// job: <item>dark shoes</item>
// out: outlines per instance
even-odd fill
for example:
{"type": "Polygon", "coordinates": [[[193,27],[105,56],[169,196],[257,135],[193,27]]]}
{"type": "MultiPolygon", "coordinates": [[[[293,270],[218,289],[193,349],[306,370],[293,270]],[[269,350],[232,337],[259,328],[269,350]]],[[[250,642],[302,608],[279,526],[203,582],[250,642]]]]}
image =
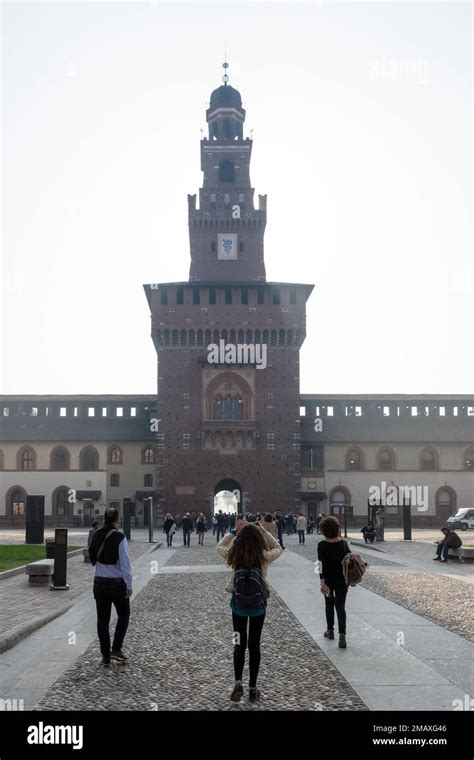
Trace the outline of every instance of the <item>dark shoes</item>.
{"type": "Polygon", "coordinates": [[[124,654],[122,650],[116,650],[112,649],[111,654],[111,659],[117,660],[122,662],[126,662],[129,658],[124,654]]]}
{"type": "Polygon", "coordinates": [[[103,657],[102,659],[102,663],[104,667],[109,667],[111,663],[110,657],[103,657]]]}
{"type": "Polygon", "coordinates": [[[345,634],[339,634],[339,648],[345,648],[347,647],[346,638],[345,634]]]}
{"type": "Polygon", "coordinates": [[[446,563],[449,561],[446,559],[441,559],[440,562],[446,563]]]}
{"type": "Polygon", "coordinates": [[[243,695],[243,686],[241,682],[236,682],[234,688],[230,697],[231,701],[236,702],[240,702],[240,700],[243,695]]]}
{"type": "Polygon", "coordinates": [[[259,700],[260,698],[260,692],[257,687],[250,687],[249,690],[249,702],[255,702],[259,700]]]}
{"type": "Polygon", "coordinates": [[[437,556],[433,558],[433,561],[441,561],[441,558],[437,556]]]}
{"type": "Polygon", "coordinates": [[[333,640],[334,638],[334,631],[332,630],[326,630],[328,631],[324,632],[324,636],[325,638],[333,640]]]}

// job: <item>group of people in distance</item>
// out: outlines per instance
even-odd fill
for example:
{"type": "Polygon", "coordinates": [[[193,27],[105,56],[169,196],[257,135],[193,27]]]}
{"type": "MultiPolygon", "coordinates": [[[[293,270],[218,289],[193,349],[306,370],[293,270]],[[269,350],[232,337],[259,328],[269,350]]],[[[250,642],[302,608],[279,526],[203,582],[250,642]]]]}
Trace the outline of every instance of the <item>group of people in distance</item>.
{"type": "Polygon", "coordinates": [[[173,536],[178,528],[182,530],[183,534],[183,545],[190,547],[190,540],[191,534],[194,530],[198,537],[199,546],[204,544],[204,536],[207,531],[207,522],[203,512],[199,513],[193,517],[188,511],[182,519],[177,520],[169,513],[166,514],[163,527],[163,533],[166,533],[167,543],[168,548],[172,547],[173,536]]]}
{"type": "MultiPolygon", "coordinates": [[[[306,518],[301,512],[297,515],[291,513],[283,515],[279,512],[262,514],[249,512],[244,515],[238,515],[234,513],[228,513],[218,510],[210,521],[212,528],[212,535],[216,537],[216,543],[229,531],[234,531],[238,520],[243,519],[250,524],[263,520],[265,527],[279,541],[281,548],[285,549],[283,542],[283,534],[290,535],[298,533],[300,545],[305,543],[305,534],[313,534],[315,526],[319,535],[320,531],[320,524],[326,515],[320,514],[315,518],[312,513],[306,518]]],[[[183,546],[190,546],[190,537],[193,532],[197,533],[199,546],[204,544],[204,536],[208,529],[208,522],[203,512],[192,514],[188,512],[181,518],[174,518],[171,513],[167,513],[164,520],[163,531],[166,535],[168,548],[172,547],[173,537],[177,530],[183,530],[183,546]]]]}

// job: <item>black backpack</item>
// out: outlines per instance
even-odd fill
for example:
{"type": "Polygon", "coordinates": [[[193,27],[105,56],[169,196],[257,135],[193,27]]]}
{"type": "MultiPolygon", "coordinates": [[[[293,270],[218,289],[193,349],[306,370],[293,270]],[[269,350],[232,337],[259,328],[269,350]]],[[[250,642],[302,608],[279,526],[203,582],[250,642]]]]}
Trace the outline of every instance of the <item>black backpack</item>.
{"type": "Polygon", "coordinates": [[[268,595],[262,573],[257,567],[252,568],[239,568],[235,571],[234,578],[234,585],[232,597],[232,603],[237,609],[246,610],[256,610],[266,607],[268,595]]]}
{"type": "Polygon", "coordinates": [[[111,534],[116,532],[115,528],[110,529],[103,540],[99,546],[100,537],[98,537],[98,530],[93,537],[91,543],[89,547],[89,558],[92,565],[95,566],[98,560],[99,561],[105,546],[105,543],[107,539],[111,534]]]}

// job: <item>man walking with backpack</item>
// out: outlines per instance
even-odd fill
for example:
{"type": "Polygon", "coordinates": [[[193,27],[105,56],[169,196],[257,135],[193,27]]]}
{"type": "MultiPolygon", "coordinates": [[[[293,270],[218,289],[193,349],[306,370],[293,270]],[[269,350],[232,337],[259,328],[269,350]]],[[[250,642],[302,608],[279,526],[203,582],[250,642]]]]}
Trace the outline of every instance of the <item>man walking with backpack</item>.
{"type": "Polygon", "coordinates": [[[94,569],[94,583],[93,590],[97,611],[97,628],[103,665],[110,666],[111,659],[124,662],[128,659],[121,650],[129,622],[130,612],[130,598],[132,594],[132,572],[126,536],[119,530],[120,519],[118,509],[107,508],[104,518],[104,526],[95,532],[89,547],[89,556],[94,569]],[[111,650],[109,626],[112,604],[115,608],[118,616],[111,650]]]}

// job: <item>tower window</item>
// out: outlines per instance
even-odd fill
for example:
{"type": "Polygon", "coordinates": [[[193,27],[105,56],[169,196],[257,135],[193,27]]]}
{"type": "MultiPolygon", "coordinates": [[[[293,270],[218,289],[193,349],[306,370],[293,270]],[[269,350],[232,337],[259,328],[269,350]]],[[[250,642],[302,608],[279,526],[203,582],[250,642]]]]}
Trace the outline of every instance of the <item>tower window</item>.
{"type": "Polygon", "coordinates": [[[274,289],[273,292],[273,304],[278,305],[280,304],[280,290],[278,289],[274,289]]]}
{"type": "Polygon", "coordinates": [[[216,194],[212,193],[210,195],[210,201],[211,203],[215,203],[216,201],[216,194]]]}
{"type": "Polygon", "coordinates": [[[247,287],[243,287],[241,291],[241,303],[245,305],[249,304],[248,303],[248,289],[247,287]]]}
{"type": "Polygon", "coordinates": [[[193,305],[199,305],[200,303],[200,292],[199,288],[193,288],[193,305]]]}
{"type": "Polygon", "coordinates": [[[244,203],[245,201],[245,195],[244,193],[240,193],[238,196],[239,203],[244,203]]]}
{"type": "Polygon", "coordinates": [[[230,288],[226,288],[225,291],[225,304],[228,305],[232,304],[232,292],[230,288]]]}
{"type": "Polygon", "coordinates": [[[179,305],[183,305],[184,303],[184,292],[183,288],[179,288],[177,291],[177,304],[179,305]]]}
{"type": "Polygon", "coordinates": [[[209,304],[214,305],[216,304],[216,289],[212,287],[211,287],[209,291],[209,304]]]}
{"type": "Polygon", "coordinates": [[[240,242],[239,245],[239,251],[242,252],[243,252],[244,248],[244,246],[243,242],[240,242]]]}
{"type": "Polygon", "coordinates": [[[235,170],[233,162],[227,160],[223,160],[219,165],[219,182],[228,183],[235,183],[235,170]]]}
{"type": "Polygon", "coordinates": [[[257,290],[257,301],[258,305],[261,305],[265,303],[264,294],[264,290],[262,287],[258,287],[257,290]]]}
{"type": "Polygon", "coordinates": [[[214,400],[213,405],[213,418],[219,420],[239,420],[243,419],[243,404],[241,396],[228,396],[224,398],[218,395],[214,400]]]}
{"type": "Polygon", "coordinates": [[[160,304],[163,305],[167,305],[168,303],[168,292],[166,288],[162,288],[160,292],[160,304]]]}
{"type": "Polygon", "coordinates": [[[213,240],[213,242],[211,242],[211,251],[214,252],[216,251],[216,244],[213,240]]]}
{"type": "Polygon", "coordinates": [[[295,305],[297,301],[296,300],[296,289],[292,288],[290,289],[289,298],[289,302],[291,305],[295,305]]]}
{"type": "Polygon", "coordinates": [[[230,203],[230,194],[226,193],[225,195],[224,193],[224,203],[227,205],[231,204],[230,203]]]}

